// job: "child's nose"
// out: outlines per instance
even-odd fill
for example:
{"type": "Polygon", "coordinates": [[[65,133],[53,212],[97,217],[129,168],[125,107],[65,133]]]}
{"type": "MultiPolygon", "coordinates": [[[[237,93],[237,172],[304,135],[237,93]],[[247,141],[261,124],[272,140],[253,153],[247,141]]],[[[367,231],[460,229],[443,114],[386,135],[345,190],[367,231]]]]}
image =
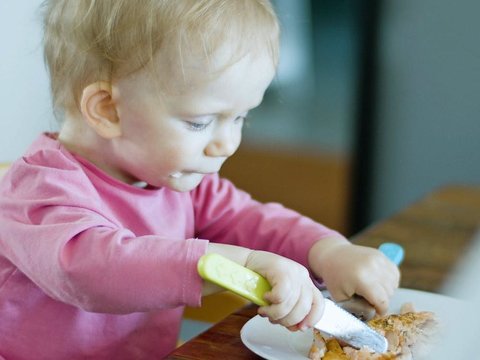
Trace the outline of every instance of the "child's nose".
{"type": "Polygon", "coordinates": [[[217,128],[211,140],[207,146],[204,153],[208,156],[217,157],[228,157],[234,154],[238,147],[240,143],[241,137],[241,127],[237,126],[233,124],[223,124],[217,128]]]}

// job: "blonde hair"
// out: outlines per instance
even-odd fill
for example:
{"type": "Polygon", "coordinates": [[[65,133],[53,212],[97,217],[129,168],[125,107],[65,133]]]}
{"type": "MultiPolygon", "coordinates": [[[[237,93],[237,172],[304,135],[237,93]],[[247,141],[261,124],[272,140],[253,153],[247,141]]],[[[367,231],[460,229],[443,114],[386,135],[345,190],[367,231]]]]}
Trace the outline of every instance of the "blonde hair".
{"type": "Polygon", "coordinates": [[[172,51],[172,63],[182,64],[182,49],[198,48],[206,60],[224,44],[237,44],[231,60],[234,61],[249,52],[267,48],[275,65],[278,61],[278,46],[279,29],[277,17],[269,0],[47,0],[43,2],[44,20],[44,56],[50,74],[51,88],[54,108],[58,110],[77,110],[82,90],[91,83],[98,81],[111,81],[116,78],[121,78],[147,66],[158,51],[172,51]]]}

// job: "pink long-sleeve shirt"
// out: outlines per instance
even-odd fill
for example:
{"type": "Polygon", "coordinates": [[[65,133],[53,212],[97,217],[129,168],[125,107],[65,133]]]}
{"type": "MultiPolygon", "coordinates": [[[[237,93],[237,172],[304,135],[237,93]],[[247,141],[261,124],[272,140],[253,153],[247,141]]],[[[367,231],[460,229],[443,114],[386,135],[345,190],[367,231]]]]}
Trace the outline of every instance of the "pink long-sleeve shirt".
{"type": "Polygon", "coordinates": [[[314,242],[335,232],[278,204],[261,204],[216,175],[207,176],[195,190],[183,193],[163,188],[143,188],[123,183],[109,176],[85,160],[70,153],[52,135],[42,134],[23,157],[14,163],[0,184],[0,359],[147,359],[162,358],[175,348],[184,305],[200,306],[202,282],[196,271],[197,260],[206,252],[208,241],[271,251],[286,256],[306,265],[308,251],[314,242]]]}

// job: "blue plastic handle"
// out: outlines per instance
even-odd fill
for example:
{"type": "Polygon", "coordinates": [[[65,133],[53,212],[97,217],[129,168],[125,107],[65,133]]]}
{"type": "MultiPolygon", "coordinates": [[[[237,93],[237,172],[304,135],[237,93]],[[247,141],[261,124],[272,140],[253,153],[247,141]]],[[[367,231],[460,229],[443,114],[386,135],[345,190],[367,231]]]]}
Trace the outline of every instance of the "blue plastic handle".
{"type": "Polygon", "coordinates": [[[382,243],[378,249],[385,255],[394,263],[398,266],[399,265],[400,265],[404,258],[404,250],[402,246],[398,244],[394,243],[382,243]]]}

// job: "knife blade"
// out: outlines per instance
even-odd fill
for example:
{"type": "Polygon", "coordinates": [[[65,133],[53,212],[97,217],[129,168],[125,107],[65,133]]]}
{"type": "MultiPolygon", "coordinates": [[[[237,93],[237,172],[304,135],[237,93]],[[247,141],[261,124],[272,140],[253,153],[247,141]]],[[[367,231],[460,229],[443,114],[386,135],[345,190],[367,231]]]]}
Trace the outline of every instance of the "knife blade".
{"type": "MultiPolygon", "coordinates": [[[[262,296],[267,292],[271,290],[271,286],[265,278],[259,274],[228,259],[218,254],[210,253],[201,257],[197,266],[199,275],[203,278],[248,299],[254,303],[261,306],[269,305],[262,296]]],[[[330,299],[325,299],[325,309],[321,319],[314,327],[319,330],[336,338],[356,348],[366,347],[376,352],[381,353],[386,352],[388,345],[386,338],[346,311],[336,305],[330,299]]]]}

